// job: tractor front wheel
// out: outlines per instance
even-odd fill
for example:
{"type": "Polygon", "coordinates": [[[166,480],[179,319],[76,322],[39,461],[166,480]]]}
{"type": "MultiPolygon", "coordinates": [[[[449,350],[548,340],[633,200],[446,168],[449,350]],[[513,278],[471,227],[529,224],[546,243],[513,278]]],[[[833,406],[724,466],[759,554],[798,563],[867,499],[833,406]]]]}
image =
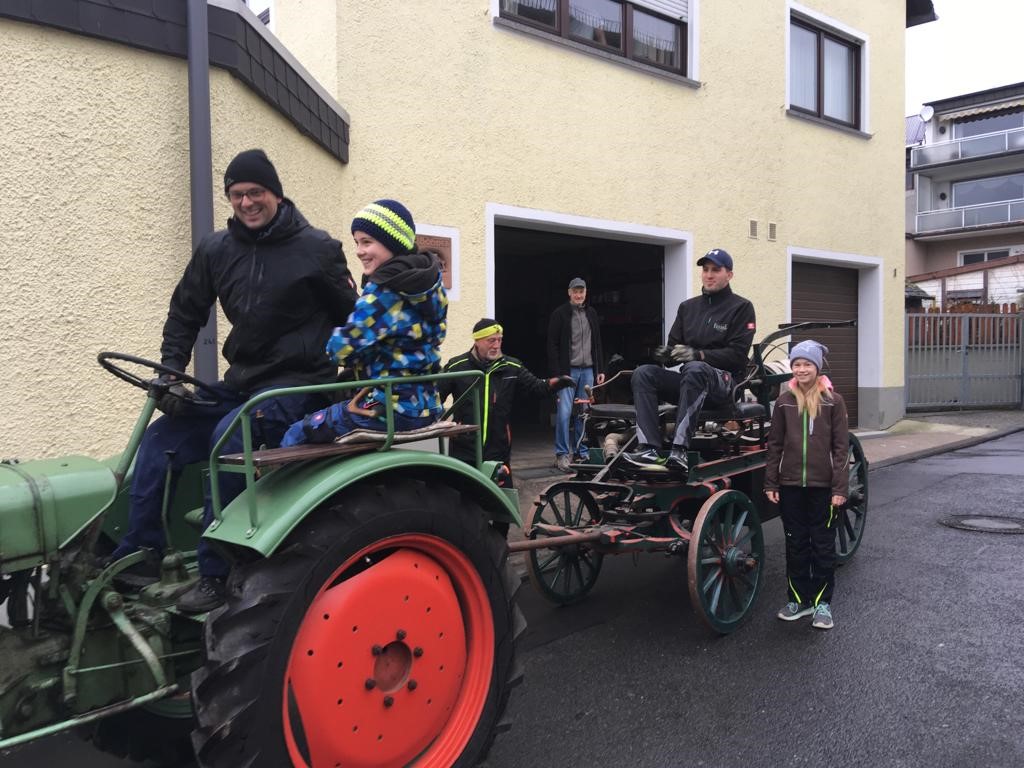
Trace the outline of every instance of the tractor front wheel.
{"type": "Polygon", "coordinates": [[[310,515],[272,557],[236,567],[230,578],[227,603],[206,621],[206,664],[193,676],[193,696],[199,727],[192,736],[199,764],[205,768],[236,766],[361,766],[377,768],[415,764],[424,768],[476,765],[487,754],[518,673],[514,644],[526,625],[513,600],[519,583],[507,568],[507,542],[490,526],[483,509],[451,488],[410,480],[348,488],[310,515]]]}

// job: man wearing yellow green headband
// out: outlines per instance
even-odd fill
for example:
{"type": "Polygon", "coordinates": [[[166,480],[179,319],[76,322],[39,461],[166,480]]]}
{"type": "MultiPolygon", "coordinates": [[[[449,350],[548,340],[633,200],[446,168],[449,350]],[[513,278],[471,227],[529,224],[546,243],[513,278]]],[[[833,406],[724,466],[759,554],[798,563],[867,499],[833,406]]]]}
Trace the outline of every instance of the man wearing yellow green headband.
{"type": "MultiPolygon", "coordinates": [[[[543,397],[574,383],[570,377],[555,377],[545,380],[539,379],[526,368],[521,361],[502,352],[503,328],[495,319],[483,318],[473,326],[473,344],[469,351],[450,360],[444,367],[444,372],[483,371],[485,376],[480,394],[482,413],[474,415],[472,395],[468,396],[455,411],[455,417],[458,422],[479,424],[484,437],[483,460],[501,461],[509,467],[511,458],[511,434],[509,422],[512,406],[517,396],[543,397]]],[[[449,454],[468,463],[475,463],[475,436],[469,435],[451,439],[449,454]]],[[[444,380],[437,386],[443,402],[451,394],[458,399],[478,378],[444,380]]],[[[511,471],[506,486],[512,486],[511,471]]]]}

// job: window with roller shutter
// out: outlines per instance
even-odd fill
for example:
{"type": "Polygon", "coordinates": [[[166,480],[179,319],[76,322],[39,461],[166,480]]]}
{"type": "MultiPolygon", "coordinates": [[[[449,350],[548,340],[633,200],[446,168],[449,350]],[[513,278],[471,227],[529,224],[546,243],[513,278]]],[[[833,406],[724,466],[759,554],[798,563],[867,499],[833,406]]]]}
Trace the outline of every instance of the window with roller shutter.
{"type": "Polygon", "coordinates": [[[500,16],[522,23],[578,43],[582,43],[645,64],[687,76],[687,32],[689,0],[633,0],[627,3],[616,0],[500,0],[500,16]]]}

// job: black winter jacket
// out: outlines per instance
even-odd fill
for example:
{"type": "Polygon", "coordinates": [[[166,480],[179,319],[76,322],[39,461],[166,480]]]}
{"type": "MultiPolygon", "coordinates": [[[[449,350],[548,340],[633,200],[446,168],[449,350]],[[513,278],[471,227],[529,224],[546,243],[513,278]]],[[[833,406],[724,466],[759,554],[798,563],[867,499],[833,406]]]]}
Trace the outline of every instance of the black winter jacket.
{"type": "MultiPolygon", "coordinates": [[[[453,413],[458,422],[479,424],[484,435],[483,459],[509,464],[511,457],[511,435],[509,423],[513,402],[518,395],[542,397],[552,393],[547,381],[537,378],[516,357],[504,356],[488,365],[479,360],[469,351],[450,360],[444,367],[444,372],[473,371],[484,371],[486,376],[479,394],[484,413],[478,417],[473,414],[473,398],[470,394],[453,413]]],[[[456,436],[451,442],[450,455],[471,463],[475,461],[475,434],[456,436]]],[[[452,379],[440,382],[438,387],[442,401],[450,394],[457,398],[467,391],[478,380],[474,378],[452,379]]]]}
{"type": "Polygon", "coordinates": [[[226,384],[243,394],[273,386],[327,383],[334,379],[337,368],[324,352],[333,327],[344,325],[357,296],[340,242],[310,225],[290,200],[284,199],[274,220],[264,229],[255,233],[231,217],[226,228],[203,237],[173,294],[163,331],[162,364],[182,371],[188,363],[200,328],[206,323],[211,306],[218,300],[232,326],[221,351],[229,366],[223,377],[226,384]]]}
{"type": "Polygon", "coordinates": [[[749,352],[756,330],[756,322],[754,308],[750,301],[734,293],[728,285],[714,293],[704,293],[681,303],[668,335],[668,345],[685,344],[701,352],[697,357],[716,368],[730,372],[736,381],[743,380],[746,370],[749,352]]]}
{"type": "MultiPolygon", "coordinates": [[[[549,372],[552,376],[566,375],[570,373],[570,368],[572,337],[572,318],[573,308],[571,302],[567,302],[554,310],[550,319],[547,341],[547,348],[549,372]]],[[[605,371],[599,321],[596,311],[588,305],[585,311],[590,324],[591,336],[591,357],[595,376],[605,371]]]]}
{"type": "Polygon", "coordinates": [[[829,487],[833,495],[848,496],[849,476],[847,467],[849,438],[847,412],[843,398],[838,393],[830,392],[830,399],[822,398],[818,416],[812,421],[798,409],[795,395],[788,387],[778,397],[773,408],[771,429],[768,436],[764,485],[764,490],[777,490],[781,485],[804,487],[829,487]]]}

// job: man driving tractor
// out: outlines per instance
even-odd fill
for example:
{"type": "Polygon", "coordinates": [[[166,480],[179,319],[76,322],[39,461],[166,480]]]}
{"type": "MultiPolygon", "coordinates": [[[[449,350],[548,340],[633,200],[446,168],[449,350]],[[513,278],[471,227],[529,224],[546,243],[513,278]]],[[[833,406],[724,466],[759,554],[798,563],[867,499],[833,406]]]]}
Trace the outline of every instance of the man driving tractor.
{"type": "MultiPolygon", "coordinates": [[[[229,366],[221,383],[209,386],[218,398],[202,406],[191,402],[182,385],[169,380],[157,407],[166,414],[148,426],[136,459],[131,482],[128,530],[110,559],[117,559],[144,548],[161,554],[165,546],[161,512],[168,463],[174,484],[184,466],[204,459],[248,398],[270,388],[329,383],[336,377],[336,366],[322,352],[332,327],[343,323],[355,305],[356,293],[340,242],[322,230],[313,228],[283,191],[276,169],[261,149],[244,150],[229,163],[224,175],[224,191],[234,211],[225,228],[202,238],[170,300],[161,349],[162,365],[183,372],[211,308],[218,300],[232,326],[222,349],[229,366]]],[[[292,395],[265,401],[252,424],[256,443],[276,448],[289,425],[324,404],[318,396],[292,395]]],[[[198,548],[200,580],[177,600],[182,612],[203,613],[221,604],[229,565],[202,539],[198,548]]],[[[243,489],[244,477],[227,474],[220,479],[221,497],[226,504],[243,489]]],[[[154,558],[141,564],[140,578],[159,575],[158,562],[154,558]]],[[[225,446],[226,453],[242,450],[242,435],[239,429],[225,446]]],[[[205,527],[214,519],[208,492],[202,518],[205,527]]]]}

